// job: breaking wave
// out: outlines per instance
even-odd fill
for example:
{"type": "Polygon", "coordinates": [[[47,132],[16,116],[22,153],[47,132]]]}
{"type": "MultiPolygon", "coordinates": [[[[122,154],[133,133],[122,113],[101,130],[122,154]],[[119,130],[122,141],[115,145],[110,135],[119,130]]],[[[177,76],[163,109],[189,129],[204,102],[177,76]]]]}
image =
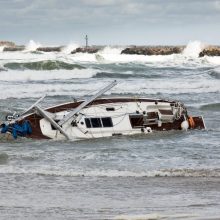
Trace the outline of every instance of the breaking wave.
{"type": "Polygon", "coordinates": [[[220,177],[220,169],[186,169],[188,168],[182,169],[166,169],[151,171],[135,172],[131,171],[109,170],[95,170],[87,171],[61,170],[63,171],[57,170],[26,170],[12,167],[8,167],[3,169],[2,170],[1,168],[0,173],[5,174],[5,173],[12,174],[42,175],[45,176],[63,176],[84,177],[132,177],[139,178],[168,177],[220,177]]]}
{"type": "Polygon", "coordinates": [[[153,213],[151,214],[133,214],[135,215],[127,214],[119,215],[114,217],[115,220],[159,220],[164,219],[162,220],[179,219],[192,219],[192,218],[195,219],[194,217],[197,217],[197,215],[189,214],[180,214],[168,215],[162,214],[164,215],[157,213],[153,213]]]}
{"type": "Polygon", "coordinates": [[[36,42],[32,40],[31,39],[27,45],[26,44],[25,51],[36,51],[37,48],[41,47],[41,44],[38,42],[36,42]]]}
{"type": "Polygon", "coordinates": [[[74,50],[79,47],[79,45],[75,43],[71,43],[67,45],[67,46],[62,49],[62,52],[65,54],[69,54],[74,50]]]}
{"type": "Polygon", "coordinates": [[[7,71],[7,69],[0,67],[0,72],[3,71],[7,71]]]}
{"type": "Polygon", "coordinates": [[[185,49],[184,49],[182,54],[185,56],[192,57],[199,57],[199,53],[204,49],[205,49],[206,45],[203,43],[199,41],[190,41],[187,45],[185,49]]]}
{"type": "Polygon", "coordinates": [[[217,68],[215,69],[214,70],[209,72],[209,75],[216,79],[220,79],[220,69],[217,68]]]}
{"type": "MultiPolygon", "coordinates": [[[[1,87],[0,99],[15,98],[38,97],[44,94],[47,94],[52,96],[73,94],[76,96],[81,96],[102,88],[104,83],[107,84],[109,79],[98,80],[91,77],[95,76],[100,71],[88,68],[81,70],[76,69],[71,71],[66,70],[60,71],[61,70],[45,71],[39,71],[36,75],[36,72],[30,70],[18,72],[16,71],[1,72],[0,82],[2,82],[1,87]],[[80,79],[88,79],[83,82],[80,79]],[[23,82],[21,83],[11,83],[13,82],[23,82]]],[[[120,79],[118,85],[106,94],[117,95],[125,95],[129,94],[134,95],[161,95],[165,96],[175,94],[196,94],[213,93],[217,93],[220,91],[219,82],[208,79],[201,82],[197,80],[183,81],[174,79],[170,80],[152,79],[149,82],[140,78],[133,78],[128,80],[120,79]]]]}
{"type": "Polygon", "coordinates": [[[154,213],[156,214],[150,214],[134,215],[121,215],[115,216],[115,218],[113,219],[118,220],[158,220],[162,218],[164,219],[165,217],[161,215],[154,213]]]}
{"type": "MultiPolygon", "coordinates": [[[[18,72],[13,70],[11,71],[5,71],[1,72],[0,77],[0,83],[1,81],[10,82],[20,82],[35,81],[35,83],[39,82],[39,81],[43,84],[45,84],[45,80],[60,80],[62,84],[62,80],[67,80],[81,78],[90,78],[94,76],[97,72],[97,70],[89,69],[74,69],[71,71],[66,70],[62,70],[62,74],[60,70],[46,71],[47,70],[36,72],[29,70],[18,72]]],[[[11,93],[15,88],[15,95],[18,91],[18,89],[22,89],[21,90],[25,89],[23,86],[19,87],[15,86],[14,88],[11,84],[11,93]]],[[[32,89],[28,92],[30,96],[32,94],[31,93],[35,87],[36,84],[31,84],[26,86],[31,86],[32,89]]],[[[47,81],[46,85],[48,88],[53,87],[53,84],[49,84],[47,81]]],[[[63,84],[61,88],[67,89],[67,85],[63,86],[63,84]]],[[[1,84],[2,88],[5,86],[1,84]]],[[[39,87],[38,85],[38,89],[39,91],[39,87]]],[[[73,82],[70,83],[73,84],[73,82]]]]}
{"type": "Polygon", "coordinates": [[[119,73],[103,72],[98,72],[97,74],[92,77],[95,78],[118,78],[122,79],[135,78],[159,78],[163,77],[161,75],[153,74],[135,74],[131,72],[132,73],[119,73]]]}
{"type": "Polygon", "coordinates": [[[3,52],[4,48],[4,46],[0,46],[0,52],[3,52]]]}
{"type": "MultiPolygon", "coordinates": [[[[0,59],[2,63],[9,59],[11,62],[15,62],[19,59],[19,62],[27,63],[35,61],[40,62],[47,62],[53,60],[54,63],[63,61],[68,65],[73,65],[72,62],[77,63],[92,63],[96,64],[121,63],[134,63],[153,66],[172,67],[205,67],[209,67],[215,65],[220,65],[220,57],[210,57],[206,56],[199,59],[199,54],[205,46],[205,44],[199,41],[189,42],[182,54],[162,55],[135,55],[121,54],[122,48],[116,46],[114,47],[105,47],[96,53],[94,54],[85,53],[81,53],[71,54],[71,50],[72,51],[80,46],[74,43],[71,43],[65,47],[62,48],[61,52],[52,52],[48,53],[40,52],[36,50],[41,44],[31,40],[26,46],[25,51],[9,52],[4,52],[0,53],[0,59]]],[[[0,52],[4,49],[0,47],[0,52]]]]}
{"type": "Polygon", "coordinates": [[[34,70],[58,70],[63,69],[67,70],[80,69],[84,69],[86,68],[78,64],[72,64],[60,61],[52,60],[43,60],[45,61],[29,62],[12,62],[4,64],[4,67],[13,70],[27,70],[25,69],[34,70]]]}
{"type": "Polygon", "coordinates": [[[213,103],[211,104],[207,104],[200,107],[201,110],[216,111],[220,111],[220,103],[213,103]]]}

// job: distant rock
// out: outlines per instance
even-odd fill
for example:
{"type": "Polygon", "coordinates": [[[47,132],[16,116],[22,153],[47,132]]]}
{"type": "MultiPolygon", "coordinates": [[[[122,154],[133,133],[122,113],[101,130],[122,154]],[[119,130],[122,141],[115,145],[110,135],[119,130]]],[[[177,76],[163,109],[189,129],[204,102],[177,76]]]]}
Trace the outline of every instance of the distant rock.
{"type": "Polygon", "coordinates": [[[165,55],[178,54],[182,52],[184,48],[183,46],[143,46],[139,47],[135,46],[134,47],[130,47],[123,50],[122,50],[121,54],[129,54],[146,55],[165,55]]]}
{"type": "Polygon", "coordinates": [[[61,52],[61,51],[63,48],[63,46],[59,46],[57,47],[41,47],[37,48],[37,51],[44,52],[61,52]]]}
{"type": "Polygon", "coordinates": [[[23,51],[25,48],[25,46],[15,46],[17,45],[10,47],[4,47],[3,51],[6,52],[10,52],[19,51],[23,51]]]}
{"type": "Polygon", "coordinates": [[[220,47],[218,46],[211,46],[207,48],[206,48],[201,52],[199,53],[199,57],[204,57],[205,55],[208,56],[220,56],[220,47]]]}
{"type": "Polygon", "coordinates": [[[93,47],[79,47],[81,48],[77,48],[71,52],[71,54],[80,53],[91,53],[89,54],[97,53],[99,50],[99,48],[93,47]]]}
{"type": "Polygon", "coordinates": [[[24,50],[25,47],[23,46],[17,46],[14,42],[6,41],[0,41],[0,46],[1,46],[5,47],[3,48],[3,52],[9,51],[11,52],[16,51],[20,51],[24,50]]]}
{"type": "Polygon", "coordinates": [[[16,46],[14,42],[6,41],[0,41],[0,46],[13,47],[15,47],[16,46]]]}

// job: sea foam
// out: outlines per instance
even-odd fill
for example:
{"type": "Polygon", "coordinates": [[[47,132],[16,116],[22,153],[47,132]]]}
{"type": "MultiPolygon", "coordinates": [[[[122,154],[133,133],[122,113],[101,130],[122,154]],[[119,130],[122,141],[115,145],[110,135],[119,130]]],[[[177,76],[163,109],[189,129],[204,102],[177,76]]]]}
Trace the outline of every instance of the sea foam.
{"type": "Polygon", "coordinates": [[[187,219],[191,219],[193,218],[195,220],[195,216],[196,217],[198,216],[194,214],[181,214],[169,215],[153,213],[151,214],[143,214],[135,215],[130,214],[124,215],[119,215],[114,218],[116,220],[158,220],[162,219],[166,220],[175,219],[183,220],[187,219]]]}
{"type": "Polygon", "coordinates": [[[4,48],[4,46],[0,46],[0,52],[3,52],[4,48]]]}
{"type": "Polygon", "coordinates": [[[31,168],[27,169],[23,168],[17,168],[10,166],[6,166],[8,167],[1,167],[0,169],[0,173],[5,174],[5,173],[12,174],[21,174],[34,175],[57,176],[62,176],[85,177],[95,177],[124,178],[128,178],[132,177],[139,178],[145,178],[166,177],[170,178],[175,177],[220,177],[220,169],[216,168],[217,169],[207,169],[209,168],[201,169],[192,169],[188,168],[178,169],[163,169],[159,170],[145,171],[138,172],[123,170],[125,171],[119,170],[97,170],[99,169],[91,170],[75,170],[71,169],[65,170],[48,170],[47,167],[43,168],[31,168]]]}
{"type": "Polygon", "coordinates": [[[79,47],[79,45],[75,43],[70,43],[62,49],[62,52],[65,54],[69,54],[74,50],[79,47]]]}
{"type": "Polygon", "coordinates": [[[206,44],[199,41],[190,41],[187,45],[182,54],[185,56],[192,57],[196,57],[194,58],[198,57],[200,52],[204,49],[205,49],[206,45],[206,44]]]}
{"type": "Polygon", "coordinates": [[[38,42],[33,41],[35,40],[30,40],[26,46],[25,47],[25,51],[36,51],[37,48],[41,47],[41,44],[38,42]]]}

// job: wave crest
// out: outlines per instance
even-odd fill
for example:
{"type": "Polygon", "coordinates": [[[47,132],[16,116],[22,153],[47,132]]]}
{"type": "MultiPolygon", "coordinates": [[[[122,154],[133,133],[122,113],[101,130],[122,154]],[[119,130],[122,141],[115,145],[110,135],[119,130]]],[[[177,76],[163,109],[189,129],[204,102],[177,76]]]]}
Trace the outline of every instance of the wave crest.
{"type": "Polygon", "coordinates": [[[212,104],[207,104],[200,107],[201,110],[218,111],[220,111],[220,103],[210,103],[212,104]]]}
{"type": "Polygon", "coordinates": [[[47,176],[63,176],[84,177],[128,177],[143,178],[164,177],[216,177],[220,177],[220,168],[212,169],[205,168],[203,169],[187,169],[189,168],[181,169],[166,169],[151,171],[136,172],[132,171],[110,170],[99,170],[81,171],[67,170],[69,171],[63,170],[65,171],[57,170],[28,170],[18,169],[18,170],[11,167],[12,168],[4,169],[0,170],[0,173],[17,174],[31,174],[47,176]]]}
{"type": "Polygon", "coordinates": [[[4,67],[13,70],[27,70],[25,69],[34,70],[56,70],[63,69],[67,70],[80,69],[84,69],[86,68],[82,66],[77,64],[72,64],[60,61],[52,60],[43,60],[45,61],[29,62],[12,62],[4,64],[4,67]]]}
{"type": "Polygon", "coordinates": [[[130,73],[119,73],[103,72],[98,72],[97,74],[92,77],[95,78],[117,78],[121,79],[138,78],[160,78],[164,76],[153,74],[147,74],[149,75],[142,73],[144,74],[139,73],[141,74],[133,74],[132,72],[130,73]]]}
{"type": "Polygon", "coordinates": [[[205,49],[206,45],[203,43],[199,41],[190,41],[187,45],[185,49],[183,51],[183,55],[191,57],[199,57],[199,53],[204,49],[205,49]]]}
{"type": "Polygon", "coordinates": [[[39,42],[36,42],[32,40],[31,39],[25,47],[25,50],[28,51],[36,51],[37,49],[38,48],[42,46],[39,42]]]}

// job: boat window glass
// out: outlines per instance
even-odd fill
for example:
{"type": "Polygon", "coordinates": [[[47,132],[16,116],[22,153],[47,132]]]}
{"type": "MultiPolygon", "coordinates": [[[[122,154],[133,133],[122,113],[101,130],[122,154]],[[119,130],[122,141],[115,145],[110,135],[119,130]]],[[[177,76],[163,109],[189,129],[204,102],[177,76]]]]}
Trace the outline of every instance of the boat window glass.
{"type": "Polygon", "coordinates": [[[135,128],[142,127],[144,123],[143,119],[143,115],[131,115],[129,116],[132,128],[135,128]]]}
{"type": "MultiPolygon", "coordinates": [[[[52,131],[53,130],[57,130],[57,128],[56,128],[51,124],[52,131]]],[[[55,120],[56,123],[60,122],[58,121],[60,120],[55,120]]]]}
{"type": "Polygon", "coordinates": [[[115,108],[113,107],[108,107],[107,106],[106,111],[115,111],[115,108]]]}
{"type": "Polygon", "coordinates": [[[91,123],[89,118],[85,118],[86,127],[89,128],[91,128],[91,123]]]}
{"type": "Polygon", "coordinates": [[[113,125],[111,117],[103,117],[105,118],[101,118],[103,127],[113,127],[113,125]]]}
{"type": "Polygon", "coordinates": [[[91,123],[93,128],[95,128],[102,127],[100,118],[91,118],[91,123]]]}

